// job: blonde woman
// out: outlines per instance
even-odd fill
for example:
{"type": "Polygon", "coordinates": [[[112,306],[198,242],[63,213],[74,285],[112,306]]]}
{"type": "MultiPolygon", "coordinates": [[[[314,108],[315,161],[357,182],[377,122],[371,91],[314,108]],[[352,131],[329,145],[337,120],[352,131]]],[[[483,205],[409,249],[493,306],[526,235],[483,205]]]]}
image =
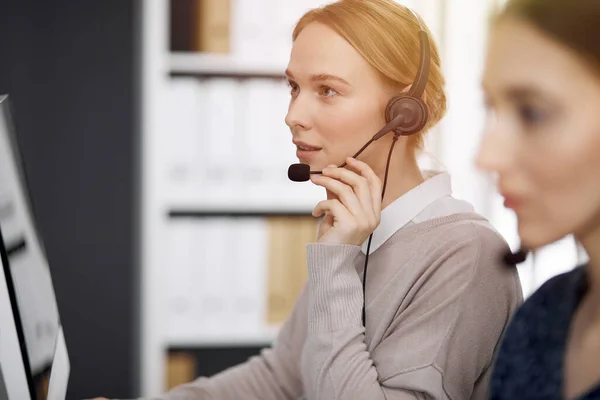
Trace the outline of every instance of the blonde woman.
{"type": "Polygon", "coordinates": [[[486,399],[489,372],[496,346],[514,309],[523,300],[516,271],[497,267],[498,254],[509,248],[484,218],[474,212],[472,206],[452,197],[449,174],[424,175],[417,165],[417,153],[422,146],[424,133],[441,119],[447,107],[437,47],[430,41],[430,69],[423,98],[428,110],[428,122],[417,135],[396,137],[390,133],[370,145],[356,160],[347,157],[356,153],[386,123],[384,111],[391,97],[409,90],[419,68],[421,21],[410,10],[391,0],[343,0],[308,12],[299,21],[293,33],[293,46],[287,72],[291,96],[286,122],[291,132],[290,138],[298,147],[298,159],[314,170],[325,169],[322,175],[312,175],[311,182],[325,188],[326,198],[315,207],[315,217],[324,213],[315,242],[307,245],[308,282],[273,347],[241,364],[211,377],[201,377],[158,398],[163,400],[188,399],[272,400],[291,399],[395,400],[406,399],[486,399]],[[363,268],[369,247],[368,277],[363,295],[363,268]],[[387,153],[396,139],[386,180],[387,153]],[[361,319],[363,300],[366,305],[366,327],[361,319]],[[388,183],[382,200],[383,182],[388,183]],[[334,167],[347,161],[345,168],[334,167]],[[370,247],[367,238],[374,233],[370,247]]]}

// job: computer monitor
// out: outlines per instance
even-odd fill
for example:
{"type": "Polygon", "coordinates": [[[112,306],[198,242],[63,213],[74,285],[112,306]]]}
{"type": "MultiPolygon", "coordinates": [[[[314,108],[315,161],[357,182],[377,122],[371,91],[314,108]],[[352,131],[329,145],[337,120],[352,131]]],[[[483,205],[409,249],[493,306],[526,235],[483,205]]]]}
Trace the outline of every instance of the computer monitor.
{"type": "MultiPolygon", "coordinates": [[[[0,371],[1,377],[0,400],[9,400],[21,398],[28,399],[31,397],[27,375],[21,350],[21,345],[15,319],[13,308],[14,303],[12,293],[9,293],[8,284],[10,281],[6,278],[4,270],[8,268],[5,262],[4,251],[2,251],[2,256],[0,259],[0,284],[0,371]]],[[[0,239],[0,247],[4,246],[0,239]]]]}
{"type": "Polygon", "coordinates": [[[70,370],[70,364],[46,254],[41,237],[38,232],[19,144],[8,95],[0,95],[0,252],[2,264],[2,273],[0,285],[1,306],[0,313],[0,370],[9,400],[65,400],[70,370]],[[10,352],[6,347],[13,343],[10,352]]]}

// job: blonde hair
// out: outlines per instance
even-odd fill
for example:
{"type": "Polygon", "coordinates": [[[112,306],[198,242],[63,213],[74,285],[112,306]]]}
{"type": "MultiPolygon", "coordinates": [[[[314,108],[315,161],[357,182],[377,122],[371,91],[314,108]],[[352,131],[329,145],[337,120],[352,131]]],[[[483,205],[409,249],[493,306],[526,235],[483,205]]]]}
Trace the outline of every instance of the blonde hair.
{"type": "Polygon", "coordinates": [[[429,30],[409,9],[391,0],[342,0],[310,10],[300,18],[293,31],[292,37],[293,41],[307,25],[314,22],[328,26],[353,46],[361,55],[380,75],[385,84],[392,90],[398,93],[411,84],[416,76],[420,57],[420,44],[418,35],[422,25],[430,40],[430,49],[431,65],[425,95],[425,101],[429,110],[429,119],[423,130],[410,138],[415,149],[422,150],[424,143],[423,134],[439,122],[445,114],[446,108],[445,80],[442,73],[437,45],[433,41],[429,30]]]}

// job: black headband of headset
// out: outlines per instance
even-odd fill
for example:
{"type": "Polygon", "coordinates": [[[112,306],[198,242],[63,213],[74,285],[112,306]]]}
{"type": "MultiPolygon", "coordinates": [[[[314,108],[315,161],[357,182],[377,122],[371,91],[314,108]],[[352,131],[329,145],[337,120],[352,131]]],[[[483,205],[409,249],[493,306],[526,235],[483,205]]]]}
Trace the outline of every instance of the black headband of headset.
{"type": "Polygon", "coordinates": [[[410,96],[418,98],[421,98],[425,90],[426,84],[427,84],[430,66],[430,51],[428,35],[422,28],[419,33],[420,47],[421,48],[419,65],[416,77],[409,92],[410,96]]]}

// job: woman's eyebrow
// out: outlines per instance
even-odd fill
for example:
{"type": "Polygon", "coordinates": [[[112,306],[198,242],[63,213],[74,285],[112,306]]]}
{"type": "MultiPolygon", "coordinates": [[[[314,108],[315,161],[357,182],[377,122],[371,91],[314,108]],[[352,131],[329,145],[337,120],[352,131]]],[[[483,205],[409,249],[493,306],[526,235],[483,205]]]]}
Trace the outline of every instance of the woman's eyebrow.
{"type": "MultiPolygon", "coordinates": [[[[315,74],[311,75],[310,80],[314,82],[324,81],[331,80],[337,81],[343,83],[343,84],[351,86],[351,84],[346,80],[338,76],[331,74],[325,73],[321,73],[319,74],[315,74]]],[[[285,71],[285,75],[289,78],[294,79],[293,75],[289,69],[285,71]]]]}

